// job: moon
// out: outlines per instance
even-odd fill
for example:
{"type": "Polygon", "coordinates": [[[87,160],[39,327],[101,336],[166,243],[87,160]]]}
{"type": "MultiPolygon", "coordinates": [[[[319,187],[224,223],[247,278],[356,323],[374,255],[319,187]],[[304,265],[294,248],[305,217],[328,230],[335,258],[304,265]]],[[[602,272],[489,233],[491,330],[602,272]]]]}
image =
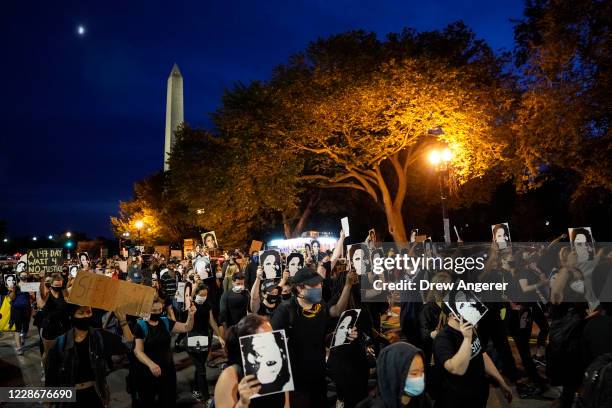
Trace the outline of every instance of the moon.
{"type": "Polygon", "coordinates": [[[77,28],[77,34],[80,36],[84,36],[85,32],[86,32],[85,27],[82,25],[78,25],[77,28]]]}

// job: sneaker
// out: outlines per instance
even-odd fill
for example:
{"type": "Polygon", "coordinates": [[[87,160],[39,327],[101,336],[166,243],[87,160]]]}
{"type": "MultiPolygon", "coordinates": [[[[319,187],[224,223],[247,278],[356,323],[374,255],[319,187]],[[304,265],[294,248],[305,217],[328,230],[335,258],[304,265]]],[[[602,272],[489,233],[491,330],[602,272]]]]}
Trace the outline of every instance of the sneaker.
{"type": "Polygon", "coordinates": [[[197,391],[193,391],[192,393],[192,397],[197,401],[200,402],[202,401],[202,397],[201,393],[197,391]]]}

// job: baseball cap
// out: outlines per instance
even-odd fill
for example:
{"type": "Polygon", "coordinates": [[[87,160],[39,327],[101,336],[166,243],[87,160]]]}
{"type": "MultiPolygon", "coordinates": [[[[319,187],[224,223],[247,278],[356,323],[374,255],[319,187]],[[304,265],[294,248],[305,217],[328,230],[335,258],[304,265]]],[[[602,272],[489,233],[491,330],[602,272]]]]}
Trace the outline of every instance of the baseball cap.
{"type": "Polygon", "coordinates": [[[295,275],[291,279],[291,283],[297,285],[302,285],[300,284],[311,286],[317,285],[318,283],[322,282],[323,278],[315,271],[309,268],[305,267],[297,271],[295,275]]]}

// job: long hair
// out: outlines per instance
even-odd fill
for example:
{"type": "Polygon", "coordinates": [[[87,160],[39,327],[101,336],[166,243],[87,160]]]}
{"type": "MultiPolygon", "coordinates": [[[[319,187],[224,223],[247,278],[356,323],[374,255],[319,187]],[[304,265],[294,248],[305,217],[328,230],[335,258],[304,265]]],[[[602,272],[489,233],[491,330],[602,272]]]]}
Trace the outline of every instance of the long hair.
{"type": "Polygon", "coordinates": [[[228,359],[228,365],[237,364],[241,366],[242,362],[239,339],[240,337],[255,334],[258,328],[269,321],[266,317],[256,314],[248,314],[237,323],[229,328],[225,335],[226,348],[228,359]]]}

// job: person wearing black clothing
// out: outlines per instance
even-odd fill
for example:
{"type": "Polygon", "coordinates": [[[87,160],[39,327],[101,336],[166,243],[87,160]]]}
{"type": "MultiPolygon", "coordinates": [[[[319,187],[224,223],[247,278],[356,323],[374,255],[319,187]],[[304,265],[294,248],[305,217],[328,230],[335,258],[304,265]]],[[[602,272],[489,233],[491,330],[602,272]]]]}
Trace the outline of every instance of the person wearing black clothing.
{"type": "Polygon", "coordinates": [[[257,276],[250,293],[250,311],[266,317],[270,318],[282,300],[281,295],[282,287],[285,286],[289,277],[289,270],[284,270],[281,281],[277,283],[273,280],[267,280],[262,282],[263,270],[260,266],[257,270],[257,276]]]}
{"type": "Polygon", "coordinates": [[[518,272],[517,277],[519,285],[522,291],[522,305],[529,310],[530,321],[528,329],[529,339],[531,336],[532,323],[537,323],[539,330],[536,346],[536,351],[534,359],[540,362],[544,361],[545,346],[549,331],[549,325],[542,306],[547,301],[542,292],[549,285],[549,281],[547,277],[539,271],[535,265],[525,264],[518,272]]]}
{"type": "MultiPolygon", "coordinates": [[[[352,408],[360,401],[366,398],[368,390],[369,364],[366,351],[365,336],[375,339],[379,339],[383,336],[374,329],[369,309],[361,303],[360,286],[359,282],[351,287],[347,309],[362,309],[355,326],[354,332],[349,334],[348,338],[351,342],[330,349],[329,356],[327,363],[331,378],[335,381],[338,398],[343,402],[345,408],[352,408]]],[[[342,272],[337,277],[333,296],[329,302],[330,306],[337,304],[340,298],[342,290],[345,285],[346,272],[342,272]]]]}
{"type": "MultiPolygon", "coordinates": [[[[208,286],[201,284],[196,288],[193,300],[196,309],[193,328],[189,333],[189,337],[200,336],[208,337],[211,329],[217,334],[222,347],[224,347],[224,341],[221,333],[212,313],[210,304],[207,299],[208,291],[208,286]]],[[[199,350],[197,348],[189,347],[188,352],[194,364],[195,369],[194,376],[194,386],[193,397],[198,401],[207,401],[210,397],[206,375],[206,362],[208,355],[208,349],[205,347],[199,350]]],[[[210,348],[210,340],[207,347],[210,348]]]]}
{"type": "Polygon", "coordinates": [[[176,322],[161,316],[163,305],[161,299],[154,299],[149,320],[138,320],[134,333],[135,341],[134,355],[140,364],[135,365],[137,401],[144,407],[154,406],[173,407],[176,403],[176,372],[171,345],[172,334],[192,331],[194,319],[195,305],[190,309],[186,323],[176,322]]]}
{"type": "Polygon", "coordinates": [[[244,275],[240,274],[234,274],[232,278],[232,289],[228,292],[224,292],[220,301],[220,321],[226,330],[235,324],[247,314],[249,303],[249,292],[245,289],[244,282],[244,275]]]}
{"type": "Polygon", "coordinates": [[[117,335],[101,329],[93,329],[90,325],[92,314],[91,307],[70,305],[69,309],[75,311],[70,315],[74,328],[58,338],[56,343],[48,352],[46,364],[45,387],[76,387],[76,403],[59,403],[54,406],[75,406],[89,408],[105,407],[109,405],[110,394],[106,380],[107,370],[106,361],[113,355],[119,355],[129,353],[133,337],[126,321],[125,315],[115,312],[122,330],[123,339],[117,335]]]}
{"type": "Polygon", "coordinates": [[[257,277],[257,272],[259,265],[259,256],[257,251],[253,251],[244,272],[245,276],[245,282],[246,286],[249,291],[251,290],[254,284],[257,277]]]}
{"type": "MultiPolygon", "coordinates": [[[[45,360],[46,352],[53,346],[55,339],[69,330],[71,326],[68,305],[65,300],[67,293],[64,287],[64,281],[60,274],[53,274],[50,288],[45,287],[44,280],[41,280],[40,291],[41,301],[44,302],[43,311],[43,318],[41,324],[41,334],[43,341],[44,350],[43,361],[45,360]]],[[[41,279],[44,278],[44,271],[41,275],[41,279]]]]}
{"type": "Polygon", "coordinates": [[[489,391],[489,386],[486,375],[493,377],[500,385],[507,399],[511,402],[512,392],[490,358],[484,351],[479,338],[475,333],[472,325],[462,319],[457,319],[445,304],[443,309],[448,318],[446,326],[436,335],[433,346],[436,369],[440,378],[442,391],[438,397],[435,404],[437,408],[465,407],[486,408],[489,391]]]}
{"type": "Polygon", "coordinates": [[[424,392],[426,379],[424,361],[421,350],[408,343],[402,342],[397,342],[383,349],[377,360],[377,377],[378,389],[375,397],[369,397],[358,404],[356,408],[432,408],[432,402],[428,395],[424,392]]]}
{"type": "Polygon", "coordinates": [[[288,345],[294,379],[295,390],[290,394],[292,408],[313,407],[321,407],[327,405],[325,375],[325,338],[331,317],[338,317],[346,309],[352,285],[356,284],[357,278],[355,272],[350,272],[337,303],[329,308],[322,301],[322,277],[311,268],[301,268],[292,279],[293,293],[291,300],[280,304],[272,317],[271,323],[274,330],[284,329],[288,337],[288,345]]]}

